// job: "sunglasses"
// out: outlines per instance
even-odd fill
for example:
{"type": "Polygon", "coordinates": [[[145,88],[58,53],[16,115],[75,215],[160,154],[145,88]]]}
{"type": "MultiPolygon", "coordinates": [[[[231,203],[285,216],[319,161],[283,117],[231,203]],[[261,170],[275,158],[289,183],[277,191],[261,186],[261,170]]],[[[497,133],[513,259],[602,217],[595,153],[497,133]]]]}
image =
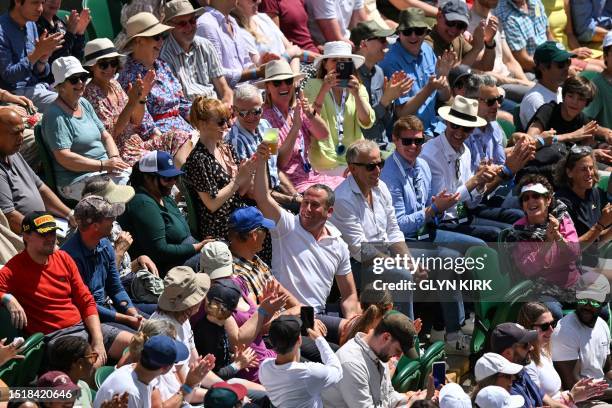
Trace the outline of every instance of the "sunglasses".
{"type": "Polygon", "coordinates": [[[167,36],[169,34],[165,33],[160,33],[162,34],[157,34],[153,36],[148,37],[152,39],[155,41],[157,41],[164,40],[167,36]]]}
{"type": "Polygon", "coordinates": [[[429,30],[425,27],[413,27],[402,30],[401,32],[403,35],[408,37],[412,35],[413,33],[417,35],[417,36],[421,36],[425,35],[428,31],[429,30]]]}
{"type": "Polygon", "coordinates": [[[350,163],[359,167],[363,167],[369,172],[373,171],[377,168],[382,169],[384,166],[385,161],[381,160],[380,162],[374,163],[350,163]]]}
{"type": "Polygon", "coordinates": [[[535,325],[533,326],[538,328],[543,332],[545,332],[549,330],[550,328],[555,329],[557,324],[557,321],[553,320],[553,321],[545,323],[539,325],[535,325]]]}
{"type": "Polygon", "coordinates": [[[282,83],[283,83],[288,86],[289,86],[293,85],[294,81],[294,79],[292,78],[288,78],[284,80],[272,80],[271,82],[274,87],[280,87],[282,83]]]}
{"type": "Polygon", "coordinates": [[[109,59],[111,60],[106,60],[98,61],[97,64],[100,69],[105,70],[109,67],[116,68],[120,65],[119,59],[109,59]]]}
{"type": "Polygon", "coordinates": [[[178,22],[173,24],[176,28],[186,28],[190,26],[195,26],[197,23],[197,19],[195,16],[188,20],[178,22]]]}
{"type": "Polygon", "coordinates": [[[400,138],[403,146],[410,146],[415,145],[419,146],[423,144],[424,144],[425,140],[424,138],[400,138]]]}
{"type": "Polygon", "coordinates": [[[68,78],[67,79],[67,80],[70,84],[75,85],[79,82],[85,83],[89,77],[89,75],[84,74],[82,75],[75,75],[68,78]]]}
{"type": "Polygon", "coordinates": [[[450,127],[455,130],[460,129],[467,133],[470,133],[475,129],[472,127],[463,126],[452,123],[450,123],[450,127]]]}
{"type": "Polygon", "coordinates": [[[577,305],[581,306],[585,306],[590,304],[590,306],[596,309],[602,307],[603,303],[590,299],[581,299],[576,301],[577,305]]]}
{"type": "Polygon", "coordinates": [[[236,111],[240,117],[244,118],[248,116],[249,114],[254,116],[258,116],[262,114],[262,108],[260,107],[261,108],[256,108],[249,110],[236,110],[236,111]]]}
{"type": "Polygon", "coordinates": [[[592,153],[592,148],[589,146],[583,146],[575,145],[570,149],[570,153],[574,155],[587,155],[592,153]]]}
{"type": "Polygon", "coordinates": [[[462,31],[464,31],[467,29],[467,25],[465,22],[459,21],[450,21],[445,18],[444,18],[446,26],[450,28],[456,28],[462,31]]]}
{"type": "Polygon", "coordinates": [[[485,104],[490,107],[494,105],[496,102],[501,105],[503,103],[504,97],[505,96],[500,95],[500,96],[492,98],[484,99],[480,98],[479,97],[480,101],[487,103],[485,104]]]}
{"type": "Polygon", "coordinates": [[[571,64],[571,60],[567,60],[565,61],[559,62],[555,62],[556,67],[559,69],[564,69],[570,66],[571,64]]]}
{"type": "Polygon", "coordinates": [[[215,121],[215,123],[220,127],[224,127],[229,126],[229,120],[225,118],[222,118],[215,121]]]}
{"type": "Polygon", "coordinates": [[[537,193],[529,192],[527,193],[526,193],[521,196],[521,200],[522,202],[526,202],[530,200],[531,199],[538,199],[544,196],[542,195],[537,193]]]}
{"type": "Polygon", "coordinates": [[[174,182],[179,179],[177,178],[180,176],[175,176],[169,177],[159,176],[161,177],[159,178],[165,182],[174,182]]]}

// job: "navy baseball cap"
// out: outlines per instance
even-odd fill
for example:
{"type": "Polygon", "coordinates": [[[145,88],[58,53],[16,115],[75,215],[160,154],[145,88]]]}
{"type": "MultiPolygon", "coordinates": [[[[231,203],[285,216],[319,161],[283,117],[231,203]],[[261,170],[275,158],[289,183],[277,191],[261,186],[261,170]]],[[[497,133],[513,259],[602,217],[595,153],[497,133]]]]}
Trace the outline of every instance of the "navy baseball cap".
{"type": "Polygon", "coordinates": [[[185,173],[175,167],[172,157],[168,152],[162,151],[152,151],[145,154],[139,161],[139,170],[143,173],[153,173],[163,177],[176,177],[185,173]]]}
{"type": "Polygon", "coordinates": [[[251,206],[249,207],[241,208],[236,210],[230,215],[229,224],[229,228],[237,232],[248,232],[258,228],[263,227],[267,229],[271,229],[275,227],[275,222],[264,217],[260,210],[255,207],[251,206]]]}
{"type": "Polygon", "coordinates": [[[189,357],[189,350],[182,342],[177,341],[166,335],[157,335],[150,337],[145,343],[141,355],[141,362],[148,368],[156,369],[169,366],[185,360],[189,357]]]}

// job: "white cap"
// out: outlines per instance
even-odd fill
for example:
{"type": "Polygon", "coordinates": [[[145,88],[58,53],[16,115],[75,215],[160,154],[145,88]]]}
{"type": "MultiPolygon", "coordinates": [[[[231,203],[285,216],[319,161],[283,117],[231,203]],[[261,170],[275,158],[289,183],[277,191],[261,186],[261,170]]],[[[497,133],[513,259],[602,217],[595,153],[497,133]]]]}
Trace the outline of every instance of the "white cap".
{"type": "Polygon", "coordinates": [[[504,388],[497,386],[487,386],[478,392],[475,401],[479,408],[518,408],[523,407],[525,403],[524,398],[520,395],[511,395],[504,388]]]}
{"type": "Polygon", "coordinates": [[[84,69],[78,59],[72,56],[68,56],[66,57],[61,57],[55,60],[52,65],[52,73],[54,77],[55,81],[52,85],[53,88],[67,80],[70,77],[76,74],[89,74],[89,72],[84,69]]]}
{"type": "Polygon", "coordinates": [[[604,48],[612,45],[612,31],[609,31],[604,38],[602,45],[602,48],[604,48]]]}
{"type": "Polygon", "coordinates": [[[499,373],[514,375],[519,373],[523,369],[523,365],[516,364],[509,361],[504,357],[496,353],[485,353],[482,357],[477,360],[474,370],[475,374],[475,378],[477,382],[481,381],[486,378],[499,373]]]}
{"type": "Polygon", "coordinates": [[[455,383],[448,383],[440,390],[439,397],[439,404],[440,408],[471,408],[472,406],[470,398],[464,391],[461,386],[455,383]]]}
{"type": "Polygon", "coordinates": [[[549,191],[543,184],[539,183],[531,183],[533,184],[528,184],[522,187],[520,192],[520,196],[521,195],[525,192],[531,191],[539,194],[544,195],[549,193],[549,191]]]}
{"type": "Polygon", "coordinates": [[[200,272],[208,274],[212,280],[233,276],[233,256],[227,244],[221,241],[213,241],[205,244],[201,251],[200,264],[200,272]]]}

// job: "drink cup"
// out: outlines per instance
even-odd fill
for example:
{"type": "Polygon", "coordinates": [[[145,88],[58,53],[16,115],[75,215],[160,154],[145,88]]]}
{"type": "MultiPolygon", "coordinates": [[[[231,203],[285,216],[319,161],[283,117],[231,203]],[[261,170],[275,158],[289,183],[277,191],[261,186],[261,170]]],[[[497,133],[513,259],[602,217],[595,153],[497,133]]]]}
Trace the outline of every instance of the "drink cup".
{"type": "Polygon", "coordinates": [[[263,140],[269,147],[271,155],[276,155],[278,150],[279,128],[269,128],[264,131],[263,140]]]}

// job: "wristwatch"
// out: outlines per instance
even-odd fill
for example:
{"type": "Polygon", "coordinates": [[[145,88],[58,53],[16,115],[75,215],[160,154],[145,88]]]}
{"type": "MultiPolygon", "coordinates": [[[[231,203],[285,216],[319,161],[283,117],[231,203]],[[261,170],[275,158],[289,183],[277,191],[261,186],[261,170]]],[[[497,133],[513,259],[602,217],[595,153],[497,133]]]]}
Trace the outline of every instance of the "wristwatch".
{"type": "Polygon", "coordinates": [[[496,42],[494,38],[491,44],[492,45],[489,45],[485,43],[485,48],[488,49],[494,49],[496,46],[496,42]]]}

